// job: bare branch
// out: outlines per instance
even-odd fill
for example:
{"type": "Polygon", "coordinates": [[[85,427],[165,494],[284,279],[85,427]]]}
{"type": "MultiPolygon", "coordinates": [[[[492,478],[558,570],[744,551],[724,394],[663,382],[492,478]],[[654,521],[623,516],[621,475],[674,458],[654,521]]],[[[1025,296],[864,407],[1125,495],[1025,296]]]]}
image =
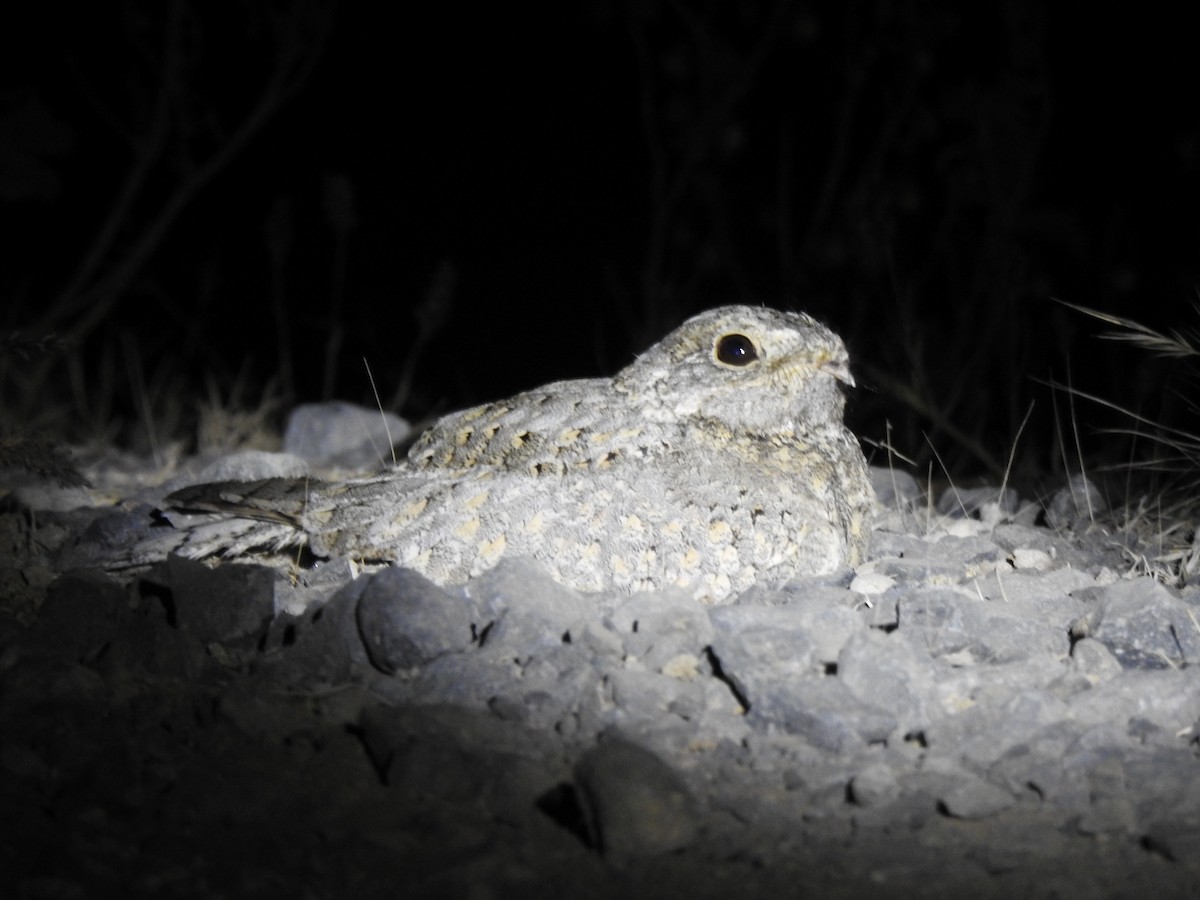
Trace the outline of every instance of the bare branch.
{"type": "Polygon", "coordinates": [[[146,220],[120,255],[112,259],[117,238],[131,228],[132,208],[141,197],[147,181],[161,161],[164,147],[181,129],[178,99],[182,92],[184,0],[173,0],[164,33],[159,90],[148,126],[137,143],[134,163],[79,269],[39,321],[30,328],[35,333],[58,331],[75,340],[84,337],[119,304],[129,287],[189,204],[221,173],[308,78],[321,53],[327,29],[328,11],[318,0],[301,5],[299,12],[270,14],[277,45],[271,71],[254,104],[223,142],[175,185],[161,205],[146,220]]]}

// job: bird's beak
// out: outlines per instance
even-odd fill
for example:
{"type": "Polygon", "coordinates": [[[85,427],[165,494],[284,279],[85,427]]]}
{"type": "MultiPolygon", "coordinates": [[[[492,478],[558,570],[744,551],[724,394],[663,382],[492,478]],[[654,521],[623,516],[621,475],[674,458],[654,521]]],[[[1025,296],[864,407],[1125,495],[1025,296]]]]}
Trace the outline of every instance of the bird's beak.
{"type": "Polygon", "coordinates": [[[849,369],[848,362],[844,356],[840,357],[827,356],[823,354],[824,358],[818,360],[817,368],[831,375],[838,380],[850,387],[855,387],[856,383],[849,369]]]}

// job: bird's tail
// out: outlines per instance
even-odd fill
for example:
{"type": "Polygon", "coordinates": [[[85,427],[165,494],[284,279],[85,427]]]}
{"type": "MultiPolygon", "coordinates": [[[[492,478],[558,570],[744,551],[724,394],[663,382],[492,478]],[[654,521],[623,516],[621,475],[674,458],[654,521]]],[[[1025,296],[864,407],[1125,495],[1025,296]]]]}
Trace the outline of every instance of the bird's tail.
{"type": "Polygon", "coordinates": [[[230,558],[254,554],[278,554],[304,545],[308,540],[303,524],[313,486],[302,480],[280,478],[249,482],[223,482],[194,485],[169,494],[159,510],[144,506],[137,509],[114,511],[95,520],[72,544],[63,549],[62,562],[71,566],[96,566],[113,571],[144,567],[161,561],[172,553],[195,559],[217,556],[230,558]]]}

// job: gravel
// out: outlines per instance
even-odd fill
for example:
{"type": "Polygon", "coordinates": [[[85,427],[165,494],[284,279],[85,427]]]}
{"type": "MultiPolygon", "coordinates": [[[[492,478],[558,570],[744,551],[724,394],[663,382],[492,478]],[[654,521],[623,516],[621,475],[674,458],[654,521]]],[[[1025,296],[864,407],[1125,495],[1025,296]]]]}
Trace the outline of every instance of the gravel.
{"type": "Polygon", "coordinates": [[[584,595],[560,587],[528,560],[510,559],[466,585],[442,588],[403,568],[361,573],[346,559],[282,571],[243,561],[208,565],[172,558],[123,579],[73,565],[83,544],[139,534],[146,508],[11,509],[0,517],[0,766],[0,895],[33,898],[101,896],[544,897],[879,895],[918,897],[1200,897],[1200,587],[1176,588],[1128,572],[1139,548],[1089,525],[1094,489],[1075,478],[1042,507],[997,488],[955,492],[930,505],[908,475],[876,471],[883,512],[865,566],[767,591],[753,588],[723,607],[702,607],[680,592],[584,595]]]}

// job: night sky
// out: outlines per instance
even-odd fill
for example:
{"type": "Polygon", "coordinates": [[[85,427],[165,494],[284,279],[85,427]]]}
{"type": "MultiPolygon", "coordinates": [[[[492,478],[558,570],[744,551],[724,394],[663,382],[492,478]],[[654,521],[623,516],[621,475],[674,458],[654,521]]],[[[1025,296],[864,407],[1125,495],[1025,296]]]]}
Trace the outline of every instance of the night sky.
{"type": "Polygon", "coordinates": [[[6,242],[0,331],[72,338],[32,387],[9,375],[0,388],[8,416],[27,416],[34,389],[70,405],[72,367],[113,394],[114,415],[127,414],[128,366],[183,391],[279,376],[288,402],[333,396],[372,403],[364,356],[384,398],[418,419],[559,378],[611,373],[690,312],[735,301],[809,310],[847,338],[862,386],[851,399],[850,420],[867,439],[885,435],[922,462],[933,443],[959,469],[982,471],[1006,455],[1031,401],[1036,405],[1021,448],[1035,466],[1054,468],[1054,400],[1042,381],[1058,377],[1164,420],[1192,413],[1172,394],[1176,370],[1094,336],[1105,328],[1050,298],[1106,310],[1161,328],[1200,328],[1200,118],[1193,32],[1175,20],[1100,4],[817,2],[586,2],[553,4],[405,4],[161,3],[45,4],[0,32],[0,197],[6,242]],[[292,58],[286,89],[250,136],[205,181],[200,176],[263,97],[278,61],[292,58]]]}

